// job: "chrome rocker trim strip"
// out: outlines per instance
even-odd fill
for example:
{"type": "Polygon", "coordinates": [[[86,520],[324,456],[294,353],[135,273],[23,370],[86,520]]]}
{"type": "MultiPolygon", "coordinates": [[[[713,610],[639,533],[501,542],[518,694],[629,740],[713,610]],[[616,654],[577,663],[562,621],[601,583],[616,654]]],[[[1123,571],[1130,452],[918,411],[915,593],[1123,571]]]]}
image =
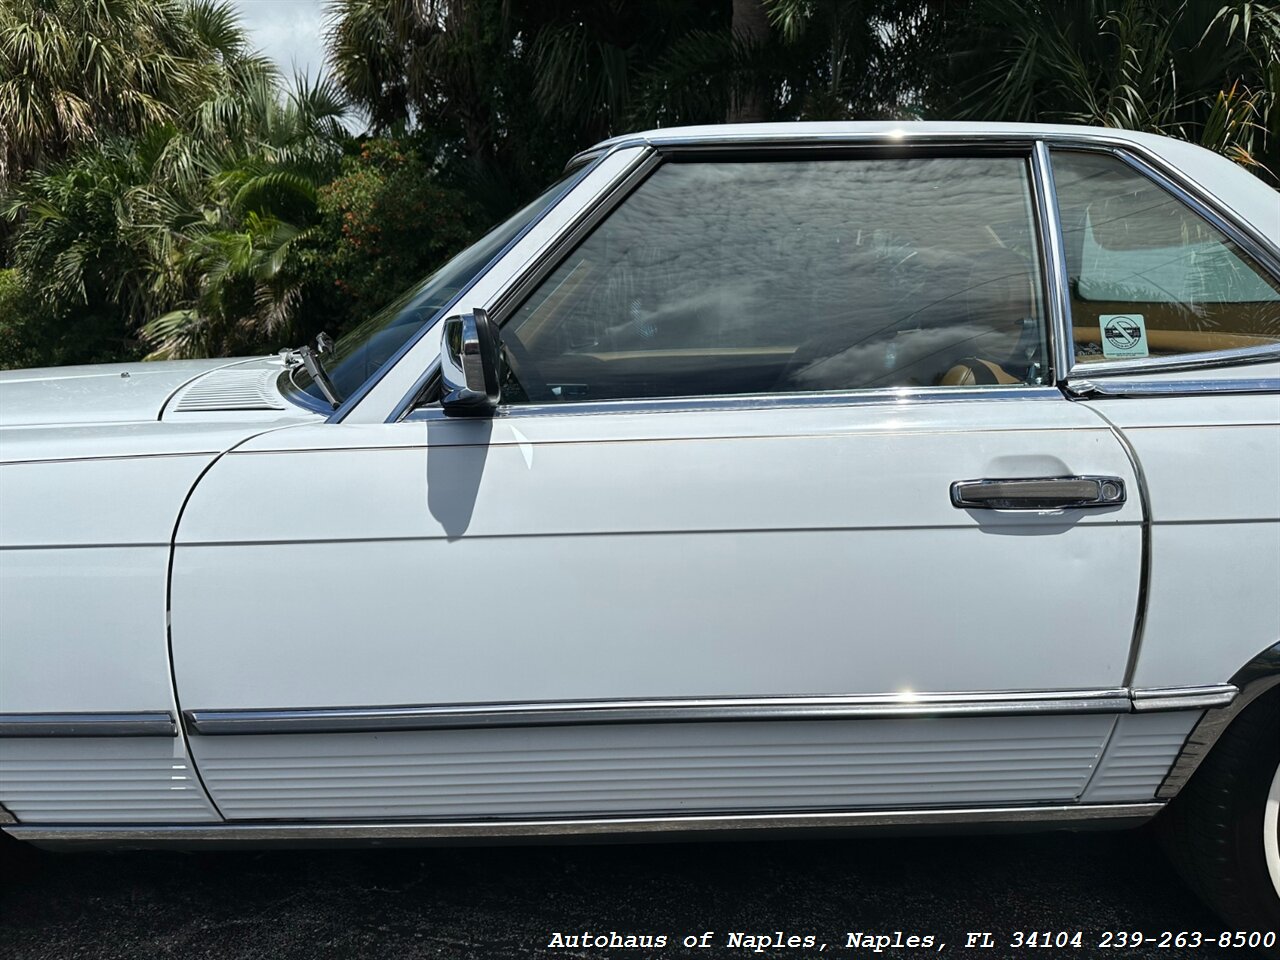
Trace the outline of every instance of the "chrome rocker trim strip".
{"type": "Polygon", "coordinates": [[[888,829],[962,825],[974,827],[1088,823],[1127,824],[1148,820],[1163,808],[1163,803],[1085,804],[1050,806],[986,807],[932,810],[847,811],[731,815],[695,815],[568,819],[418,822],[272,823],[229,823],[218,825],[133,826],[19,825],[4,828],[13,837],[46,845],[99,843],[115,845],[162,846],[241,843],[257,846],[272,842],[287,843],[442,841],[476,841],[526,838],[651,836],[665,834],[726,834],[762,831],[825,829],[830,830],[888,829]]]}
{"type": "Polygon", "coordinates": [[[73,738],[96,737],[161,737],[172,738],[178,736],[178,728],[174,716],[167,712],[113,712],[109,713],[0,713],[0,738],[73,738]]]}
{"type": "Polygon", "coordinates": [[[200,710],[183,711],[188,731],[205,736],[378,732],[612,724],[824,720],[851,720],[1065,714],[1120,714],[1138,711],[1197,709],[1229,703],[1236,693],[1235,686],[1224,685],[1209,687],[1133,690],[1122,689],[996,693],[934,693],[852,696],[775,697],[465,704],[437,706],[341,707],[332,708],[200,710]]]}

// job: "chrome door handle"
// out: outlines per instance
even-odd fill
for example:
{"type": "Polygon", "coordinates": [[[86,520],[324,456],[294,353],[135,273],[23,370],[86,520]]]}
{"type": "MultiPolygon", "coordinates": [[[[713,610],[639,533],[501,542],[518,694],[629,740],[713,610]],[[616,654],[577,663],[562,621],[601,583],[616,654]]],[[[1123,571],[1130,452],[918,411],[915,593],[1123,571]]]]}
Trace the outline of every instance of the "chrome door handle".
{"type": "Polygon", "coordinates": [[[1042,510],[1118,506],[1126,501],[1125,483],[1121,478],[1096,476],[1009,479],[983,479],[954,482],[950,487],[952,504],[958,508],[1022,510],[1042,510]]]}

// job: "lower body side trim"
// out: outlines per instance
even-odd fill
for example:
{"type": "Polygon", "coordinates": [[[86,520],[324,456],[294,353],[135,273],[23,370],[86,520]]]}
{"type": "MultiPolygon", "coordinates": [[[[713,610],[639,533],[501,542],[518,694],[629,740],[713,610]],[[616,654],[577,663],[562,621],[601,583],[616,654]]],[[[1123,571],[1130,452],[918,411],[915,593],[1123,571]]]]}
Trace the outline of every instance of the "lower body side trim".
{"type": "Polygon", "coordinates": [[[940,827],[1018,827],[1035,829],[1059,826],[1136,826],[1157,814],[1165,804],[1148,802],[1128,804],[1089,804],[913,810],[661,816],[572,819],[409,822],[267,822],[208,825],[122,825],[90,826],[66,825],[14,825],[3,830],[16,838],[48,846],[69,845],[170,846],[355,843],[476,842],[544,838],[651,838],[664,835],[757,834],[770,831],[901,829],[940,827]]]}
{"type": "Polygon", "coordinates": [[[1228,705],[1239,691],[1231,683],[1204,686],[1165,688],[848,695],[719,697],[547,702],[207,710],[187,710],[183,713],[188,730],[201,736],[364,733],[379,732],[633,724],[813,720],[852,720],[1029,715],[1110,714],[1199,709],[1228,705]]]}

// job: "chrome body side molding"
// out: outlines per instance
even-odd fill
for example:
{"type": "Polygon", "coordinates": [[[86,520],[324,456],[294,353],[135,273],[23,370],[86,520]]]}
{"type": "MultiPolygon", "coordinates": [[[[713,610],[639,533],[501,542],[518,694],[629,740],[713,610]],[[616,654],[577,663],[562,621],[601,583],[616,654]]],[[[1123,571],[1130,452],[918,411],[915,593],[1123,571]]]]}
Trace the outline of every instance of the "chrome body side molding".
{"type": "MultiPolygon", "coordinates": [[[[955,717],[1146,712],[1222,708],[1232,704],[1239,690],[1233,684],[1192,687],[996,693],[915,693],[848,696],[716,698],[593,701],[277,709],[187,710],[183,715],[189,731],[205,736],[298,733],[328,733],[625,724],[955,717]]],[[[0,738],[176,737],[179,729],[171,713],[0,714],[0,738]]]]}
{"type": "Polygon", "coordinates": [[[185,711],[188,730],[203,735],[371,732],[481,728],[745,721],[771,721],[976,716],[1019,714],[1128,712],[1129,701],[1122,690],[1034,694],[920,694],[908,696],[729,698],[586,701],[557,703],[473,704],[437,706],[366,707],[276,710],[185,711]]]}
{"type": "Polygon", "coordinates": [[[1132,691],[1133,710],[1140,713],[1144,712],[1223,708],[1233,704],[1240,691],[1235,684],[1217,684],[1219,685],[1136,689],[1132,691]]]}
{"type": "Polygon", "coordinates": [[[305,845],[351,842],[384,843],[498,841],[538,838],[598,837],[609,838],[751,834],[758,831],[806,831],[909,830],[933,827],[1017,828],[1136,825],[1153,817],[1165,804],[1148,802],[1128,804],[1082,804],[1047,806],[986,807],[923,810],[846,811],[564,819],[403,822],[226,823],[217,825],[103,826],[8,826],[5,831],[16,838],[46,846],[87,845],[182,847],[221,844],[263,846],[271,843],[305,845]]]}
{"type": "Polygon", "coordinates": [[[28,714],[0,713],[0,738],[45,738],[126,737],[158,737],[173,738],[178,736],[178,728],[174,716],[167,712],[141,712],[135,713],[113,712],[109,713],[34,713],[28,714]]]}
{"type": "Polygon", "coordinates": [[[1176,796],[1185,785],[1231,722],[1253,701],[1276,686],[1280,686],[1280,642],[1257,656],[1233,677],[1233,684],[1240,694],[1219,708],[1207,711],[1190,733],[1180,753],[1155,794],[1158,799],[1166,800],[1176,796]]]}
{"type": "Polygon", "coordinates": [[[393,731],[626,724],[818,720],[854,720],[1068,714],[1122,714],[1139,711],[1203,709],[1228,704],[1238,691],[1231,684],[1202,687],[1130,691],[1123,688],[1097,690],[999,693],[893,694],[854,696],[773,697],[466,704],[435,706],[350,707],[287,709],[186,710],[183,715],[189,731],[203,736],[304,733],[365,733],[393,731]]]}
{"type": "MultiPolygon", "coordinates": [[[[1254,378],[1250,379],[1113,381],[1101,380],[1075,380],[1068,383],[1066,389],[1071,395],[1083,399],[1094,398],[1188,396],[1223,394],[1263,394],[1280,392],[1280,378],[1254,378]]],[[[1239,356],[1232,356],[1232,362],[1239,362],[1239,356]]],[[[1264,359],[1273,360],[1273,355],[1264,359]]]]}

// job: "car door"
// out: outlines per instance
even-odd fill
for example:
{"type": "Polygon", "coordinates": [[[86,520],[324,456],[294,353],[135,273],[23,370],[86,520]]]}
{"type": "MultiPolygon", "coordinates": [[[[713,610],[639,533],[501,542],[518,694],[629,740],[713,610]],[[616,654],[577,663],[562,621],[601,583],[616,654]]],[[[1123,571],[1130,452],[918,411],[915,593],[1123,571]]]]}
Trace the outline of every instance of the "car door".
{"type": "Polygon", "coordinates": [[[1142,569],[1143,507],[1131,457],[1110,424],[1054,387],[1042,247],[1044,194],[1030,146],[883,154],[842,151],[679,153],[621,186],[601,223],[567,237],[557,256],[504,278],[484,303],[503,325],[504,400],[495,418],[449,418],[431,398],[397,421],[309,425],[260,436],[220,459],[193,491],[176,537],[171,602],[175,677],[193,753],[212,798],[227,819],[575,818],[1069,804],[1083,796],[1119,714],[1131,708],[1126,687],[1142,569]]]}

